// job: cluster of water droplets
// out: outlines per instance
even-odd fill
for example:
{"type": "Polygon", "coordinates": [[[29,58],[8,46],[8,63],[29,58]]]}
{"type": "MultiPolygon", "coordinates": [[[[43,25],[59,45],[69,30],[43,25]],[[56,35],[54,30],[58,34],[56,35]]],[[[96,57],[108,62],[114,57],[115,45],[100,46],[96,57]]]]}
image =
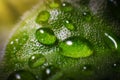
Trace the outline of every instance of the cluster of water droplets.
{"type": "MultiPolygon", "coordinates": [[[[93,48],[90,46],[92,46],[90,42],[87,40],[79,36],[72,36],[71,38],[71,31],[74,31],[75,29],[74,25],[68,20],[65,21],[63,27],[62,25],[60,29],[57,33],[53,28],[49,27],[44,27],[44,25],[50,23],[48,22],[56,18],[56,20],[58,15],[59,15],[58,11],[55,10],[55,11],[43,10],[37,15],[36,22],[37,24],[42,25],[42,27],[36,30],[35,36],[37,41],[41,44],[45,46],[52,46],[56,45],[58,46],[60,51],[60,55],[67,57],[74,58],[85,58],[91,56],[94,52],[93,48]],[[53,15],[55,16],[50,16],[53,15]]],[[[28,80],[29,77],[29,80],[36,80],[36,79],[33,74],[32,74],[29,72],[23,70],[21,71],[16,71],[9,76],[8,79],[9,80],[28,80]],[[25,76],[26,75],[28,76],[25,76]]],[[[30,68],[36,68],[42,66],[46,61],[46,57],[42,54],[33,54],[29,59],[29,60],[28,64],[30,68]]],[[[61,12],[68,13],[73,10],[73,6],[70,4],[66,2],[63,2],[61,5],[61,2],[57,1],[53,1],[49,3],[49,7],[52,9],[56,9],[60,8],[61,12]]],[[[117,43],[119,40],[116,41],[117,38],[108,34],[109,33],[106,33],[104,34],[106,38],[105,39],[106,44],[112,49],[118,49],[116,50],[120,51],[120,43],[117,43]]],[[[44,68],[42,75],[42,79],[40,80],[48,80],[52,75],[56,74],[57,70],[56,72],[57,69],[52,66],[51,66],[44,68]]],[[[88,69],[86,68],[88,67],[84,66],[82,71],[84,71],[88,69]]],[[[14,44],[14,41],[11,41],[10,43],[11,45],[14,44]]],[[[88,14],[84,12],[83,15],[85,16],[88,14]]],[[[118,66],[116,65],[118,64],[114,64],[114,67],[118,66]]],[[[20,40],[16,39],[16,43],[17,42],[20,40]]],[[[52,26],[51,24],[50,26],[52,26]]]]}
{"type": "MultiPolygon", "coordinates": [[[[49,46],[56,44],[58,44],[59,47],[61,51],[61,54],[64,56],[74,58],[86,57],[90,56],[93,52],[93,51],[90,47],[89,41],[87,42],[88,41],[84,42],[85,41],[81,40],[79,36],[78,37],[74,36],[76,37],[71,37],[70,40],[67,40],[67,37],[68,39],[71,35],[71,30],[73,31],[75,28],[73,24],[68,20],[65,20],[64,24],[58,29],[56,30],[58,30],[57,32],[54,28],[53,30],[54,27],[50,28],[52,27],[44,27],[44,25],[42,24],[47,23],[45,24],[49,23],[49,20],[51,15],[55,15],[55,14],[51,14],[51,12],[46,11],[42,10],[44,11],[41,11],[38,15],[36,19],[36,22],[41,25],[43,25],[43,27],[38,29],[35,34],[36,38],[40,43],[44,45],[49,46]]],[[[68,13],[72,11],[74,7],[69,3],[65,2],[64,1],[61,5],[61,2],[57,1],[47,1],[50,2],[49,7],[53,9],[54,7],[54,9],[59,7],[62,13],[68,13]]],[[[57,16],[59,14],[57,13],[56,13],[57,16]]],[[[85,15],[87,15],[86,13],[85,15]]]]}
{"type": "MultiPolygon", "coordinates": [[[[58,11],[58,7],[61,11],[61,12],[68,13],[73,10],[73,6],[70,3],[64,2],[61,4],[61,2],[57,1],[53,1],[52,3],[51,1],[49,5],[50,9],[54,9],[52,10],[44,10],[40,12],[37,16],[35,21],[36,21],[37,24],[42,25],[42,27],[36,30],[35,37],[38,42],[43,45],[48,46],[53,46],[57,44],[60,49],[60,54],[66,57],[76,58],[89,57],[93,52],[89,45],[89,42],[85,42],[79,37],[71,37],[71,32],[69,31],[73,31],[75,28],[73,24],[68,20],[65,20],[63,26],[60,26],[62,27],[58,29],[58,32],[55,31],[57,30],[50,28],[52,27],[44,27],[45,24],[47,24],[54,19],[55,20],[56,20],[58,15],[59,15],[58,11]],[[68,37],[70,37],[70,38],[68,40],[68,37]]],[[[44,65],[46,62],[47,61],[45,56],[42,54],[34,54],[29,58],[28,63],[29,67],[32,68],[37,68],[44,65]]],[[[32,80],[36,80],[36,78],[28,72],[24,71],[16,71],[10,75],[8,79],[8,80],[12,80],[16,79],[18,80],[22,80],[26,79],[26,76],[24,75],[26,72],[26,75],[31,75],[30,77],[32,80]]],[[[56,74],[56,70],[59,70],[51,66],[47,66],[49,67],[45,67],[44,71],[43,69],[42,78],[40,79],[45,80],[47,80],[52,77],[51,76],[56,74]]],[[[13,41],[9,44],[13,44],[14,43],[13,41]]],[[[18,41],[17,39],[16,41],[18,41]]]]}

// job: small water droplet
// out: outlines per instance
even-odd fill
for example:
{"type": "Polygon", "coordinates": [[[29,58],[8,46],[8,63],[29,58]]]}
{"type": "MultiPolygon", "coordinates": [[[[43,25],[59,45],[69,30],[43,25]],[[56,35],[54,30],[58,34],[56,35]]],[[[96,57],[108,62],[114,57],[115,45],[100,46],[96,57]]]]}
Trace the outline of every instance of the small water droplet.
{"type": "Polygon", "coordinates": [[[50,17],[50,13],[47,11],[41,11],[38,15],[36,19],[36,21],[38,24],[42,24],[47,23],[50,17]]]}
{"type": "Polygon", "coordinates": [[[87,67],[85,65],[82,69],[82,71],[87,71],[87,67]]]}
{"type": "Polygon", "coordinates": [[[83,17],[84,15],[83,20],[87,21],[91,21],[92,20],[92,16],[90,12],[83,12],[83,17]]]}
{"type": "Polygon", "coordinates": [[[16,50],[16,47],[12,48],[15,50],[16,50]]]}
{"type": "Polygon", "coordinates": [[[20,71],[16,71],[10,74],[7,80],[36,80],[35,76],[31,73],[27,71],[21,70],[20,71]],[[26,77],[26,75],[27,75],[27,76],[26,77]]]}
{"type": "Polygon", "coordinates": [[[87,39],[82,39],[78,37],[71,37],[67,39],[63,42],[61,42],[59,46],[62,51],[61,52],[62,55],[69,57],[76,58],[87,57],[91,55],[92,53],[93,55],[93,50],[91,48],[89,41],[85,40],[87,39]]]}
{"type": "Polygon", "coordinates": [[[74,27],[72,23],[70,23],[67,19],[65,23],[64,22],[65,27],[69,29],[70,30],[74,30],[74,27]]]}
{"type": "Polygon", "coordinates": [[[88,67],[84,66],[83,69],[86,70],[87,68],[88,67]]]}
{"type": "Polygon", "coordinates": [[[88,13],[84,12],[83,15],[86,16],[87,14],[88,13]]]}
{"type": "Polygon", "coordinates": [[[113,64],[114,67],[118,66],[116,65],[118,64],[113,64]]]}
{"type": "Polygon", "coordinates": [[[16,39],[14,40],[17,42],[20,40],[16,39]]]}
{"type": "Polygon", "coordinates": [[[48,80],[58,72],[58,68],[55,67],[51,65],[52,66],[48,66],[43,70],[42,77],[43,80],[48,80]]]}
{"type": "Polygon", "coordinates": [[[112,66],[112,70],[116,72],[120,72],[120,61],[118,60],[114,62],[115,63],[110,66],[112,66]]]}
{"type": "Polygon", "coordinates": [[[50,75],[49,74],[51,73],[51,70],[50,69],[46,69],[46,74],[50,75]]]}
{"type": "Polygon", "coordinates": [[[11,45],[15,43],[13,42],[12,40],[10,43],[11,45]]]}
{"type": "Polygon", "coordinates": [[[114,50],[118,50],[119,52],[120,48],[120,43],[119,38],[113,35],[114,34],[109,35],[108,33],[105,33],[105,39],[104,37],[105,42],[108,46],[110,49],[114,50]]]}
{"type": "Polygon", "coordinates": [[[65,12],[69,12],[73,10],[73,8],[71,4],[66,2],[63,2],[61,8],[61,10],[65,12]]]}
{"type": "Polygon", "coordinates": [[[35,54],[31,56],[28,63],[31,68],[35,68],[40,66],[44,64],[46,60],[46,58],[41,54],[35,54]]]}
{"type": "Polygon", "coordinates": [[[59,0],[49,0],[48,3],[50,8],[56,8],[60,7],[61,1],[59,0]]]}
{"type": "Polygon", "coordinates": [[[37,30],[35,36],[36,34],[36,39],[41,43],[45,45],[50,45],[54,44],[57,40],[57,39],[52,30],[48,28],[41,28],[37,30]]]}

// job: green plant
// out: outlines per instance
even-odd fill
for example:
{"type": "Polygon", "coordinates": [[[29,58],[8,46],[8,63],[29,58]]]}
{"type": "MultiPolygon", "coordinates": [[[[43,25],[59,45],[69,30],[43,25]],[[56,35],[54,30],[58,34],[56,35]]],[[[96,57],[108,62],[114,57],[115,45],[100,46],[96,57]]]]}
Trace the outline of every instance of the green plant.
{"type": "MultiPolygon", "coordinates": [[[[110,25],[105,18],[102,17],[94,14],[93,13],[89,8],[87,5],[88,1],[84,2],[81,1],[80,6],[77,6],[69,2],[62,2],[55,0],[47,0],[37,9],[30,14],[27,18],[20,23],[19,22],[18,27],[9,41],[6,48],[5,57],[3,63],[4,61],[4,72],[7,73],[8,79],[13,80],[18,80],[19,76],[17,76],[16,78],[16,74],[20,74],[21,78],[21,80],[26,80],[26,77],[22,75],[24,72],[29,75],[35,75],[32,80],[36,79],[45,80],[79,80],[107,80],[116,79],[118,80],[118,78],[120,74],[120,64],[119,60],[120,56],[120,38],[114,33],[115,29],[113,29],[113,25],[110,25]],[[16,71],[17,69],[17,72],[13,73],[10,75],[10,73],[16,71]],[[11,78],[14,74],[15,76],[15,77],[11,78]],[[26,72],[26,70],[31,72],[26,72]]],[[[28,77],[28,80],[30,80],[31,77],[28,77]]]]}

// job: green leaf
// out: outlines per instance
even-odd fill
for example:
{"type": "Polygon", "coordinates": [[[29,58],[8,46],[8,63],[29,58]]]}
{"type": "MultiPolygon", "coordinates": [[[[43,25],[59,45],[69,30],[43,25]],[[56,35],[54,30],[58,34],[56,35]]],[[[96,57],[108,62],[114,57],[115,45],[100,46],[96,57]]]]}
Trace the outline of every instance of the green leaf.
{"type": "MultiPolygon", "coordinates": [[[[115,73],[113,69],[112,70],[112,65],[116,63],[115,62],[119,60],[120,56],[119,55],[120,44],[119,37],[115,37],[115,39],[111,39],[110,36],[104,34],[114,33],[115,30],[113,30],[109,27],[112,27],[105,19],[96,15],[92,13],[88,6],[84,5],[80,2],[80,6],[76,6],[73,4],[66,2],[70,5],[68,5],[63,6],[62,4],[67,3],[65,2],[61,2],[61,5],[59,8],[55,6],[55,7],[51,9],[48,5],[44,5],[47,3],[44,3],[39,7],[35,10],[34,10],[28,15],[26,17],[22,22],[18,24],[18,27],[10,39],[6,47],[5,54],[3,62],[4,62],[4,73],[10,73],[15,71],[18,70],[18,71],[22,69],[31,71],[38,78],[42,80],[42,79],[49,80],[57,80],[61,79],[61,77],[66,80],[66,79],[79,80],[85,80],[89,79],[94,80],[92,79],[97,80],[101,79],[101,75],[103,80],[105,78],[110,74],[111,75],[115,73]],[[41,60],[41,56],[37,56],[37,58],[31,56],[33,56],[34,55],[42,55],[42,59],[41,60]],[[43,15],[42,16],[41,18],[40,16],[42,12],[48,13],[43,15]],[[65,44],[67,39],[69,42],[69,46],[65,44]],[[115,48],[109,46],[115,46],[116,43],[119,46],[115,48]],[[34,64],[34,68],[31,68],[30,64],[34,64]],[[45,72],[48,77],[42,76],[45,72]],[[40,32],[39,33],[40,29],[47,29],[40,32]],[[31,60],[35,60],[36,61],[35,65],[33,62],[35,61],[29,61],[31,60]],[[66,21],[70,21],[70,22],[65,25],[66,21]],[[43,20],[44,24],[40,22],[38,22],[42,20],[43,20]],[[54,67],[49,69],[48,68],[49,66],[54,67]],[[71,39],[73,42],[72,44],[70,41],[71,39]],[[42,18],[45,17],[44,19],[42,18]],[[70,45],[73,44],[72,46],[70,45]]],[[[115,34],[111,35],[111,36],[115,35],[116,36],[115,34]]]]}

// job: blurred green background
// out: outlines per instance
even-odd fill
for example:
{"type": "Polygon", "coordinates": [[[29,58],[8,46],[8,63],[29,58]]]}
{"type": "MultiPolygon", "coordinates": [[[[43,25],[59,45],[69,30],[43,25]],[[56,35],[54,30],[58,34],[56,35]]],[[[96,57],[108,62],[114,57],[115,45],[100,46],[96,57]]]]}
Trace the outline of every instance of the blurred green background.
{"type": "MultiPolygon", "coordinates": [[[[0,0],[0,53],[1,55],[2,53],[4,45],[8,38],[10,33],[12,32],[12,28],[13,29],[15,24],[20,21],[21,16],[25,13],[30,10],[36,5],[42,1],[43,0],[0,0]]],[[[0,54],[0,58],[1,56],[0,54]]]]}

